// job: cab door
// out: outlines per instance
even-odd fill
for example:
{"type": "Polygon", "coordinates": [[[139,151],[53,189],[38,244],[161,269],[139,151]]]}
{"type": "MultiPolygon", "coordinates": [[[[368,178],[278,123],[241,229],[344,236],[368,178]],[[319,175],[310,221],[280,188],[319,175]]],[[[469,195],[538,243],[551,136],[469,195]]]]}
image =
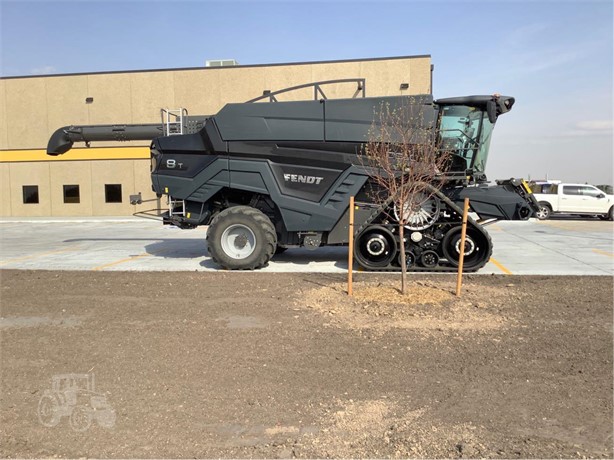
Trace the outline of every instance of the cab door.
{"type": "Polygon", "coordinates": [[[583,195],[581,190],[582,186],[572,185],[562,185],[562,192],[560,196],[559,211],[566,213],[580,212],[584,212],[585,204],[583,195]]]}

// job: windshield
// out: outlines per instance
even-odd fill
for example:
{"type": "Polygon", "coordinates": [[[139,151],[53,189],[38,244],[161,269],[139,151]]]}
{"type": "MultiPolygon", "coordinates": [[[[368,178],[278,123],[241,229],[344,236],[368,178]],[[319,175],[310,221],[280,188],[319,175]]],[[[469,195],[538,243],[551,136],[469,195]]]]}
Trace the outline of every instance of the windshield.
{"type": "Polygon", "coordinates": [[[449,151],[453,154],[452,171],[464,171],[472,168],[477,172],[484,172],[493,125],[489,121],[483,110],[475,107],[456,105],[442,106],[440,118],[440,145],[443,150],[449,151]]]}

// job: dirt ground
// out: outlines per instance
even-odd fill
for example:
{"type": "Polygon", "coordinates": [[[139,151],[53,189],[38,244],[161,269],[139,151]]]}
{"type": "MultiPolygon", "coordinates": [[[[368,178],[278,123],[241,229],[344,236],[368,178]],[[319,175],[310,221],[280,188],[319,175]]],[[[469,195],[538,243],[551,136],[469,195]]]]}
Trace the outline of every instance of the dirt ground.
{"type": "Polygon", "coordinates": [[[1,350],[0,457],[189,457],[262,458],[367,457],[612,458],[613,330],[613,290],[611,277],[549,277],[469,276],[461,299],[455,297],[453,276],[410,276],[409,294],[402,298],[396,290],[398,277],[358,274],[354,298],[345,296],[343,276],[310,274],[113,272],[109,273],[24,271],[1,270],[1,350]],[[95,376],[95,393],[74,390],[70,382],[86,382],[76,374],[95,376]]]}

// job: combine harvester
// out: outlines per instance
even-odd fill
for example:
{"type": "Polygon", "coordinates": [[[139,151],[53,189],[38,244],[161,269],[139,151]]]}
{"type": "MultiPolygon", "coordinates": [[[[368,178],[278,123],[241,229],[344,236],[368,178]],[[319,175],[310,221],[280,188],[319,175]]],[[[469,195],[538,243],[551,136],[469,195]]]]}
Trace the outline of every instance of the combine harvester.
{"type": "Polygon", "coordinates": [[[167,195],[169,207],[163,215],[164,222],[186,229],[209,224],[206,238],[212,259],[226,269],[257,269],[265,266],[272,257],[290,247],[317,248],[323,246],[348,244],[349,197],[355,196],[355,250],[357,262],[367,270],[400,270],[400,251],[405,251],[408,269],[416,271],[452,271],[458,266],[463,200],[468,197],[478,220],[469,219],[465,249],[464,270],[475,272],[487,263],[492,252],[492,242],[483,225],[500,220],[526,220],[539,208],[524,181],[512,179],[492,185],[487,184],[485,171],[492,131],[499,116],[511,110],[515,99],[505,96],[470,96],[435,100],[429,95],[366,98],[364,94],[364,78],[307,84],[270,93],[244,103],[229,103],[213,116],[188,116],[185,110],[163,111],[163,120],[160,124],[73,126],[60,128],[51,136],[47,150],[48,155],[62,155],[78,142],[137,140],[151,140],[151,174],[153,191],[159,196],[167,195]],[[400,241],[392,201],[376,201],[369,192],[374,184],[371,169],[361,157],[376,113],[384,104],[393,108],[408,108],[418,116],[414,128],[436,134],[437,142],[453,155],[444,181],[410,218],[405,241],[400,241]],[[355,82],[359,85],[354,98],[327,100],[322,89],[323,84],[355,82]],[[278,94],[313,86],[314,101],[277,102],[278,94]]]}

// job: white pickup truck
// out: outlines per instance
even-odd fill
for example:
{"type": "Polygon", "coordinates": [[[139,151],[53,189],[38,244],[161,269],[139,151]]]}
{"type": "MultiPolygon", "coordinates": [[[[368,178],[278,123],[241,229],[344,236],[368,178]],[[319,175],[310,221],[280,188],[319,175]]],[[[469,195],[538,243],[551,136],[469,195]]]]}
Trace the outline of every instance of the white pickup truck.
{"type": "Polygon", "coordinates": [[[540,206],[539,210],[536,214],[536,217],[541,220],[547,219],[553,214],[569,214],[598,216],[602,219],[613,220],[614,204],[614,196],[608,194],[594,186],[586,184],[580,184],[562,183],[558,182],[531,182],[529,185],[534,195],[540,206]]]}

